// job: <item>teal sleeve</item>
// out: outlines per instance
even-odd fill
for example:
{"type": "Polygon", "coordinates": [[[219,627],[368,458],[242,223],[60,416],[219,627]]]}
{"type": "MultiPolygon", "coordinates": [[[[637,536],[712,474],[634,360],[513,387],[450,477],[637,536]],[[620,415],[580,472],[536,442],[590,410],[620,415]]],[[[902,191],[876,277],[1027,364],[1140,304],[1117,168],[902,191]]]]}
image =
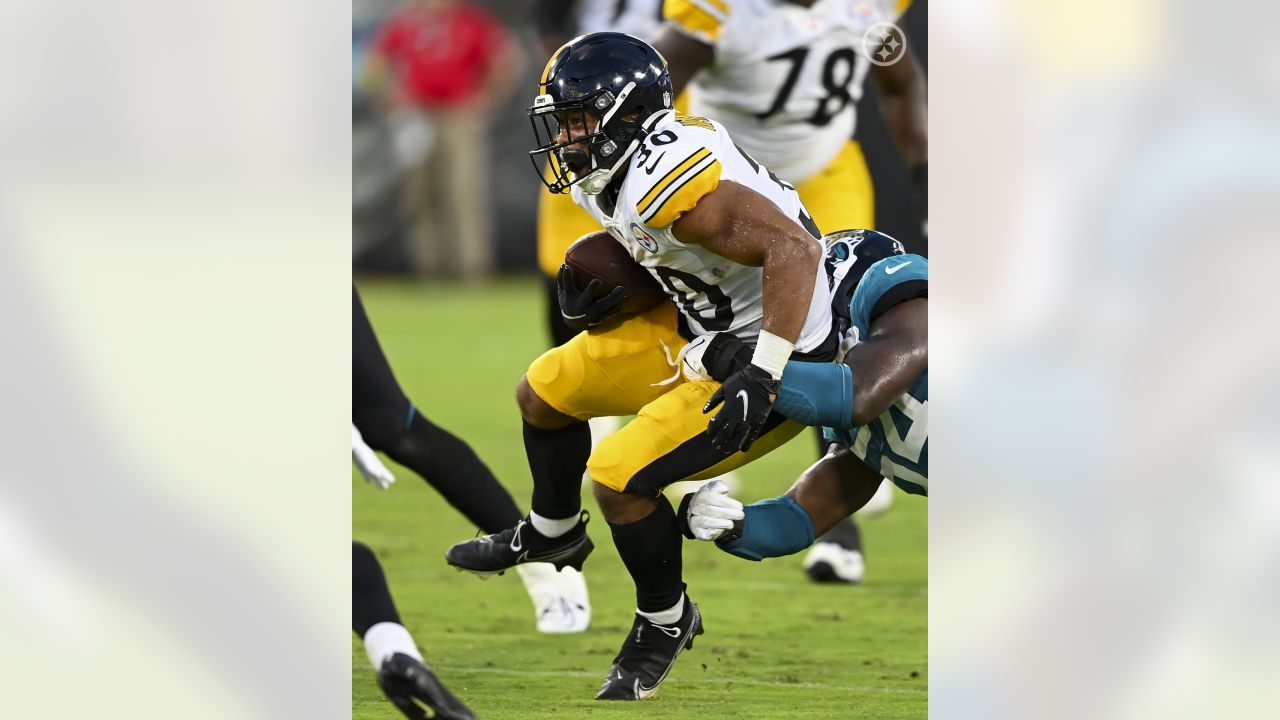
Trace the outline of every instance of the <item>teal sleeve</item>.
{"type": "Polygon", "coordinates": [[[767,557],[778,557],[796,553],[812,544],[814,540],[814,528],[808,514],[789,496],[781,496],[751,504],[744,508],[745,516],[740,536],[729,543],[716,543],[725,551],[745,559],[759,561],[767,557]]]}
{"type": "Polygon", "coordinates": [[[847,365],[841,364],[789,361],[785,367],[778,398],[773,408],[776,412],[806,425],[845,428],[850,427],[854,395],[854,385],[852,371],[847,365]]]}

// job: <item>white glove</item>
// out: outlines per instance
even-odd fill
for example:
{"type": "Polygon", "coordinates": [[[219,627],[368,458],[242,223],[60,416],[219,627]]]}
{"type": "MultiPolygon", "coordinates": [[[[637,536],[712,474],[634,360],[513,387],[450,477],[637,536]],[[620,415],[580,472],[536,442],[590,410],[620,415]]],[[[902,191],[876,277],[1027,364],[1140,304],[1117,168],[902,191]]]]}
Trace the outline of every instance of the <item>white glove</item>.
{"type": "Polygon", "coordinates": [[[731,529],[736,521],[743,520],[745,515],[742,503],[728,495],[729,488],[723,481],[714,480],[705,484],[695,492],[688,506],[688,526],[694,537],[700,540],[713,541],[719,538],[725,530],[731,529]]]}
{"type": "Polygon", "coordinates": [[[384,490],[390,487],[395,481],[395,477],[382,463],[374,451],[364,442],[358,429],[352,425],[352,457],[355,464],[366,481],[384,490]]]}

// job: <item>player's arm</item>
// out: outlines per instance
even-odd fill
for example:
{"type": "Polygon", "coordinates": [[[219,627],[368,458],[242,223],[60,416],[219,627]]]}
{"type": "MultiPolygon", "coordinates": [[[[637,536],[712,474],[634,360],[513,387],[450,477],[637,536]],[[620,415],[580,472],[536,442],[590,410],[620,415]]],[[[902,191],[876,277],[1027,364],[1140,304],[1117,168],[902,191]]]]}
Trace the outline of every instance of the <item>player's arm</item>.
{"type": "MultiPolygon", "coordinates": [[[[793,219],[784,214],[774,204],[746,186],[727,181],[721,183],[674,223],[671,231],[682,243],[699,245],[712,252],[740,264],[763,268],[763,331],[793,344],[798,339],[809,310],[818,265],[823,257],[822,246],[793,219]]],[[[778,377],[787,358],[783,357],[776,369],[778,377]]],[[[758,346],[753,362],[761,359],[758,346]]]]}
{"type": "MultiPolygon", "coordinates": [[[[927,298],[916,296],[888,307],[872,320],[868,337],[853,348],[839,364],[787,361],[774,410],[793,419],[809,425],[849,428],[864,425],[880,415],[928,369],[928,325],[927,298]]],[[[751,348],[727,334],[717,334],[701,348],[701,356],[695,363],[714,379],[726,378],[747,365],[751,356],[751,348]]],[[[917,286],[904,291],[918,295],[921,289],[917,286]]]]}
{"type": "Polygon", "coordinates": [[[915,298],[890,308],[872,326],[870,336],[849,351],[842,364],[850,369],[852,377],[858,379],[857,390],[851,400],[852,409],[849,421],[851,427],[863,426],[884,413],[928,369],[928,321],[927,298],[915,298]]]}
{"type": "Polygon", "coordinates": [[[883,413],[928,369],[928,327],[927,298],[917,297],[892,306],[872,322],[868,338],[852,348],[840,364],[788,362],[775,411],[807,424],[841,428],[851,428],[865,425],[883,413]]]}
{"type": "Polygon", "coordinates": [[[765,558],[789,555],[809,547],[815,539],[866,504],[875,493],[882,481],[881,476],[846,449],[841,447],[827,455],[805,471],[785,495],[745,505],[728,495],[728,488],[722,482],[714,481],[685,496],[680,505],[678,519],[682,532],[691,539],[712,540],[724,551],[742,558],[759,561],[765,558]]]}
{"type": "Polygon", "coordinates": [[[667,61],[674,92],[676,96],[683,92],[688,83],[697,72],[713,63],[714,51],[712,46],[681,31],[677,25],[668,19],[658,31],[652,44],[667,61]]]}
{"type": "Polygon", "coordinates": [[[902,59],[890,65],[873,65],[871,75],[879,93],[881,112],[908,168],[914,168],[928,161],[927,103],[927,79],[916,55],[908,48],[902,59]]]}
{"type": "Polygon", "coordinates": [[[879,93],[881,113],[893,137],[912,179],[915,210],[921,222],[927,222],[928,133],[927,128],[927,79],[917,57],[908,47],[902,59],[888,66],[873,65],[871,75],[879,93]]]}
{"type": "Polygon", "coordinates": [[[672,225],[672,232],[681,243],[696,244],[737,263],[763,268],[763,325],[749,365],[727,378],[703,410],[708,413],[723,401],[723,405],[708,427],[715,447],[724,452],[747,451],[762,431],[774,403],[784,368],[803,327],[810,306],[818,264],[822,257],[822,246],[797,223],[756,192],[735,182],[722,182],[672,225]]]}

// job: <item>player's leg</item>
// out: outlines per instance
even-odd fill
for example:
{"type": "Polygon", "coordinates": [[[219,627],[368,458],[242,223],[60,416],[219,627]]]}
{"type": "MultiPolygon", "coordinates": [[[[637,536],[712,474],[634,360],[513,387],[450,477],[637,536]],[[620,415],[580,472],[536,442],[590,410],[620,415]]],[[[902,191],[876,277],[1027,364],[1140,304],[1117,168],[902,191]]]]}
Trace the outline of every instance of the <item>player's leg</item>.
{"type": "Polygon", "coordinates": [[[374,553],[365,545],[353,541],[352,571],[353,607],[353,630],[362,640],[371,663],[379,671],[378,682],[386,695],[406,716],[417,719],[431,717],[459,720],[475,720],[472,712],[442,685],[426,664],[410,633],[402,624],[387,584],[383,570],[374,553]],[[424,708],[433,712],[429,716],[424,708]]]}
{"type": "MultiPolygon", "coordinates": [[[[819,228],[825,233],[848,229],[874,229],[874,193],[869,171],[859,144],[851,139],[824,169],[798,186],[797,191],[819,228]]],[[[865,572],[865,562],[860,531],[853,517],[849,516],[842,519],[827,533],[817,541],[804,559],[803,566],[808,576],[814,581],[856,583],[861,581],[865,572]]],[[[820,429],[815,428],[819,447],[818,458],[824,457],[826,450],[826,441],[822,439],[820,429]]]]}
{"type": "Polygon", "coordinates": [[[520,514],[514,500],[467,443],[426,419],[403,393],[379,344],[357,293],[353,287],[353,388],[352,392],[353,422],[369,446],[385,453],[397,462],[418,474],[473,523],[486,532],[495,532],[518,521],[520,514]]]}
{"type": "Polygon", "coordinates": [[[547,562],[579,568],[593,547],[585,531],[586,516],[581,511],[581,478],[592,450],[588,418],[631,414],[669,387],[663,382],[680,373],[674,359],[685,341],[678,335],[675,306],[666,302],[651,311],[627,319],[605,331],[585,332],[536,359],[519,383],[516,394],[523,422],[523,436],[534,487],[529,520],[495,535],[455,544],[445,555],[451,565],[481,574],[500,572],[523,562],[547,562]]]}
{"type": "Polygon", "coordinates": [[[804,427],[775,414],[749,452],[727,454],[713,448],[706,427],[712,417],[701,410],[719,384],[710,382],[681,383],[643,407],[632,422],[602,442],[592,454],[588,466],[598,504],[610,527],[614,543],[636,586],[637,611],[633,626],[596,698],[624,700],[644,699],[655,691],[679,655],[703,629],[699,610],[686,594],[682,578],[681,535],[674,511],[661,489],[674,482],[714,477],[758,458],[795,436],[804,427]]]}

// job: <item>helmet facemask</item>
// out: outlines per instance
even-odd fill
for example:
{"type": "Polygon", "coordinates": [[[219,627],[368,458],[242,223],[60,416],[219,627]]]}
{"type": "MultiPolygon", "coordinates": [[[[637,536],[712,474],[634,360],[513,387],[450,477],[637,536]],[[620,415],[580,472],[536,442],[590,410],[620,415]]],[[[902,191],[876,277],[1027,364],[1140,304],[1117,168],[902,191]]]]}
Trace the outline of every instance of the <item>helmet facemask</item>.
{"type": "Polygon", "coordinates": [[[547,93],[538,95],[529,111],[537,145],[529,154],[545,185],[554,193],[565,193],[574,185],[579,185],[585,193],[593,195],[602,192],[639,144],[642,118],[623,119],[627,98],[636,85],[632,82],[627,84],[616,96],[610,89],[601,89],[579,98],[557,102],[547,93]],[[579,121],[582,128],[588,128],[598,118],[595,130],[574,138],[571,129],[566,129],[564,142],[559,141],[561,127],[579,121]],[[540,155],[547,155],[547,173],[541,174],[540,155]]]}

